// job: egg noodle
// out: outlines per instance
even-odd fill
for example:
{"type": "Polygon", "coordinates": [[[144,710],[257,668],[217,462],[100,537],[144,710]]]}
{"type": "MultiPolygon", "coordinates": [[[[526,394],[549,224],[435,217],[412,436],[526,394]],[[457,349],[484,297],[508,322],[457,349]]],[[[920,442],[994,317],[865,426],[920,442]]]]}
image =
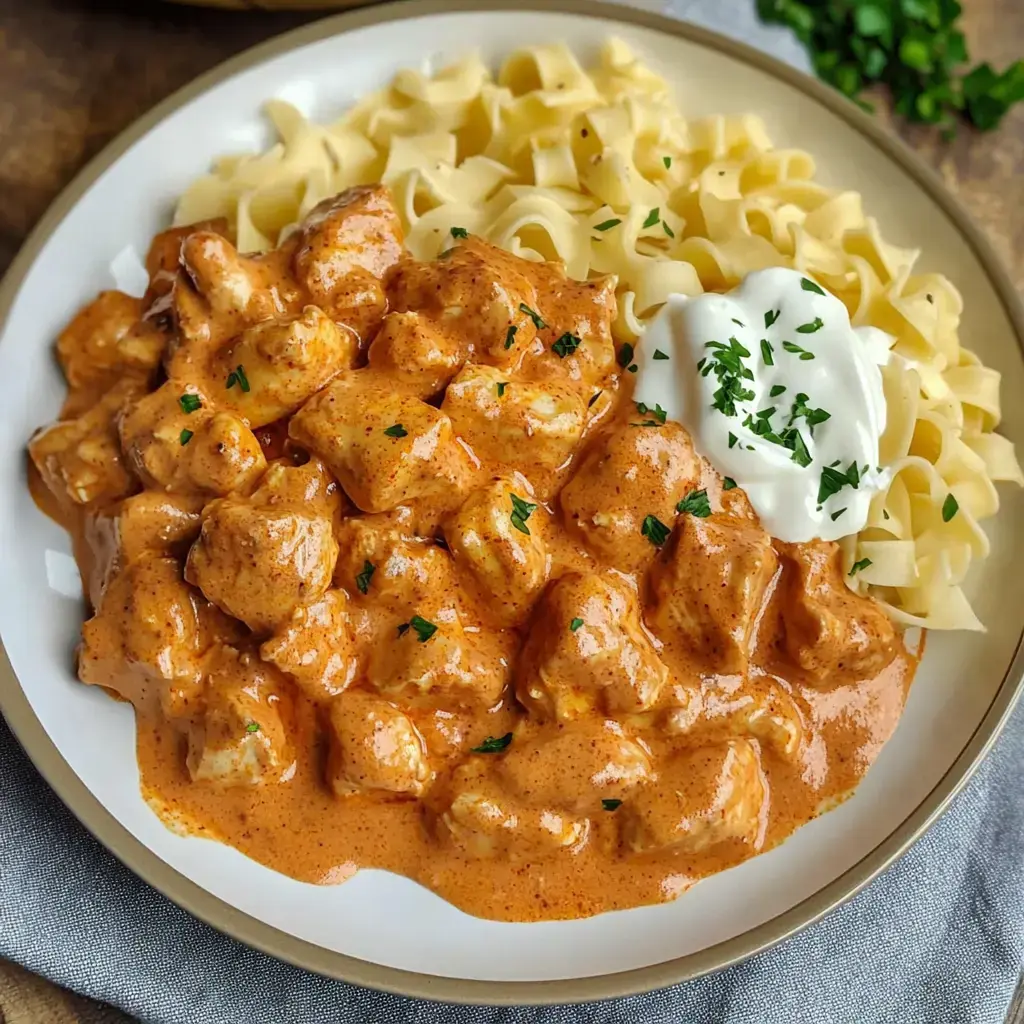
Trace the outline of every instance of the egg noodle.
{"type": "Polygon", "coordinates": [[[520,49],[506,60],[496,77],[473,55],[429,77],[412,69],[399,72],[389,87],[365,98],[333,125],[314,125],[289,103],[273,99],[265,108],[281,140],[262,155],[225,156],[179,200],[176,224],[227,216],[243,253],[272,248],[320,200],[353,185],[380,181],[391,188],[399,208],[411,253],[429,260],[451,245],[450,228],[459,226],[529,260],[561,259],[573,278],[614,273],[618,278],[617,340],[634,343],[670,292],[691,295],[734,288],[748,272],[771,266],[790,266],[812,277],[845,302],[854,325],[873,325],[893,336],[897,355],[883,371],[888,418],[880,455],[891,476],[888,488],[874,497],[866,529],[842,541],[846,567],[868,560],[848,584],[877,598],[898,622],[938,629],[982,629],[960,586],[973,562],[987,557],[990,543],[978,523],[1000,507],[994,481],[1024,482],[1011,442],[994,432],[1000,421],[999,373],[984,366],[957,338],[963,299],[952,283],[939,274],[913,272],[918,252],[887,244],[856,192],[832,190],[814,181],[815,160],[802,150],[774,149],[759,118],[748,115],[685,119],[663,79],[641,63],[623,42],[605,43],[595,67],[585,72],[567,46],[549,45],[520,49]]]}

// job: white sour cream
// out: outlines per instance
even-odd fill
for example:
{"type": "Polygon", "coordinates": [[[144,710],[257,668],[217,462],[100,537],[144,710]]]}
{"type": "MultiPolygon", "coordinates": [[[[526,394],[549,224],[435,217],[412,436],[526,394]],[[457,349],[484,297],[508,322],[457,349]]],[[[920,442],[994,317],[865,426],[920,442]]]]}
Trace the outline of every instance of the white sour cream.
{"type": "Polygon", "coordinates": [[[880,368],[889,359],[890,336],[872,327],[852,328],[845,304],[797,271],[773,268],[750,273],[737,288],[726,294],[672,295],[648,328],[636,352],[635,399],[642,409],[661,410],[687,428],[698,451],[746,492],[768,533],[784,541],[833,540],[858,531],[866,524],[871,496],[887,485],[887,475],[879,466],[879,442],[887,420],[880,368]]]}

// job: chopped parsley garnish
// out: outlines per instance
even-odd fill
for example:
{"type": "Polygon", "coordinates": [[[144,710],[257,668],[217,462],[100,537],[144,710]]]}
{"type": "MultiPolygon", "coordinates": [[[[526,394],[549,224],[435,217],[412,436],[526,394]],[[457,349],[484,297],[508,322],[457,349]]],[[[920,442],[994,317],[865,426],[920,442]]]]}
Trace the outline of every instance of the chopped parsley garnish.
{"type": "Polygon", "coordinates": [[[582,618],[577,617],[573,618],[570,624],[570,631],[575,632],[584,625],[584,621],[582,618]]]}
{"type": "Polygon", "coordinates": [[[723,490],[728,491],[734,489],[738,486],[735,480],[730,477],[724,477],[723,482],[723,490]]]}
{"type": "Polygon", "coordinates": [[[706,488],[689,492],[676,506],[676,511],[680,513],[687,513],[699,518],[705,518],[711,515],[711,510],[706,488]]]}
{"type": "Polygon", "coordinates": [[[588,404],[588,408],[593,406],[601,396],[602,392],[599,390],[589,399],[588,404]]]}
{"type": "Polygon", "coordinates": [[[595,225],[594,226],[594,230],[604,232],[620,224],[622,219],[616,218],[612,218],[595,225]]]}
{"type": "Polygon", "coordinates": [[[800,418],[806,419],[812,436],[814,436],[814,427],[826,421],[831,418],[831,414],[825,410],[812,408],[807,405],[808,397],[805,393],[797,393],[790,414],[789,424],[800,418]]]}
{"type": "Polygon", "coordinates": [[[728,345],[715,341],[708,342],[705,347],[711,350],[709,361],[702,372],[704,376],[713,371],[721,386],[713,394],[712,407],[729,417],[737,415],[736,402],[752,400],[755,394],[743,385],[743,380],[753,380],[753,373],[741,362],[751,354],[736,338],[731,337],[728,345]]]}
{"type": "Polygon", "coordinates": [[[888,510],[883,509],[882,511],[883,519],[887,521],[890,519],[890,514],[886,511],[888,510]]]}
{"type": "Polygon", "coordinates": [[[669,225],[664,221],[662,221],[662,227],[666,235],[670,238],[674,238],[675,234],[669,225]]]}
{"type": "Polygon", "coordinates": [[[395,438],[403,438],[409,434],[401,423],[397,423],[383,430],[385,435],[395,438]]]}
{"type": "Polygon", "coordinates": [[[735,446],[738,440],[735,434],[729,431],[728,438],[728,446],[731,450],[735,446]]]}
{"type": "Polygon", "coordinates": [[[621,799],[606,798],[602,800],[602,806],[605,811],[614,811],[623,804],[621,799]]]}
{"type": "Polygon", "coordinates": [[[646,538],[656,547],[660,547],[664,544],[672,530],[653,515],[649,515],[644,518],[642,525],[641,534],[646,538]]]}
{"type": "Polygon", "coordinates": [[[818,331],[823,327],[823,322],[820,317],[816,317],[813,321],[801,325],[796,328],[797,333],[806,334],[816,333],[818,331]]]}
{"type": "Polygon", "coordinates": [[[731,318],[731,321],[742,328],[746,326],[744,323],[735,318],[731,318]]]}
{"type": "Polygon", "coordinates": [[[672,162],[672,157],[667,155],[663,157],[663,163],[666,169],[670,169],[672,162]]]}
{"type": "Polygon", "coordinates": [[[242,365],[240,363],[229,375],[226,382],[226,388],[230,390],[236,383],[244,394],[250,392],[250,385],[245,373],[242,365]]]}
{"type": "Polygon", "coordinates": [[[950,522],[956,515],[959,509],[957,500],[951,493],[947,495],[942,507],[942,518],[944,523],[950,522]]]}
{"type": "Polygon", "coordinates": [[[864,558],[853,563],[853,564],[848,574],[849,577],[852,577],[860,571],[867,568],[873,564],[871,559],[867,558],[864,558]]]}
{"type": "Polygon", "coordinates": [[[200,408],[202,404],[200,399],[197,395],[186,393],[179,396],[179,404],[183,412],[187,414],[191,414],[200,408]]]}
{"type": "MultiPolygon", "coordinates": [[[[547,326],[539,314],[524,303],[520,303],[519,310],[527,315],[531,320],[537,330],[543,329],[547,326]]],[[[506,340],[506,348],[507,346],[507,338],[506,340]]]]}
{"type": "Polygon", "coordinates": [[[634,354],[634,347],[628,343],[624,343],[620,348],[617,357],[617,361],[620,367],[626,368],[632,362],[634,354]]]}
{"type": "Polygon", "coordinates": [[[803,290],[816,293],[823,296],[826,294],[822,288],[816,283],[806,278],[801,278],[801,286],[803,290]]]}
{"type": "Polygon", "coordinates": [[[356,575],[356,584],[357,588],[362,594],[367,595],[371,580],[376,569],[376,566],[368,560],[364,560],[363,570],[356,575]]]}
{"type": "Polygon", "coordinates": [[[580,337],[567,331],[554,342],[552,349],[560,358],[564,358],[568,355],[574,353],[582,342],[580,337]]]}
{"type": "Polygon", "coordinates": [[[187,445],[188,443],[194,435],[193,431],[187,429],[183,429],[180,433],[180,444],[183,446],[187,445]]]}
{"type": "Polygon", "coordinates": [[[849,486],[855,489],[859,487],[860,477],[858,469],[855,463],[851,463],[845,473],[835,469],[835,464],[822,468],[817,499],[817,503],[822,506],[827,499],[841,491],[844,487],[849,486]]]}
{"type": "Polygon", "coordinates": [[[777,320],[780,315],[780,310],[769,310],[764,315],[764,323],[765,329],[770,328],[777,320]]]}
{"type": "Polygon", "coordinates": [[[659,349],[655,349],[653,355],[653,360],[658,361],[669,360],[670,356],[659,349]]]}
{"type": "Polygon", "coordinates": [[[761,339],[760,346],[763,362],[768,366],[774,366],[773,348],[767,339],[761,339]]]}
{"type": "Polygon", "coordinates": [[[413,615],[409,621],[398,626],[398,631],[400,636],[404,635],[411,627],[414,630],[420,643],[425,643],[435,634],[438,628],[437,625],[426,620],[418,615],[413,615]]]}
{"type": "Polygon", "coordinates": [[[627,367],[627,372],[634,373],[634,374],[638,372],[638,365],[634,363],[627,367]]]}
{"type": "Polygon", "coordinates": [[[797,354],[802,361],[814,360],[814,354],[804,349],[800,346],[790,341],[783,341],[782,346],[785,351],[792,354],[797,354]]]}
{"type": "Polygon", "coordinates": [[[527,502],[515,494],[510,494],[512,509],[510,516],[510,520],[513,527],[523,534],[530,535],[530,530],[526,522],[537,507],[537,503],[531,503],[527,502]]]}
{"type": "Polygon", "coordinates": [[[635,402],[637,410],[641,415],[652,415],[658,423],[662,425],[666,422],[667,413],[659,404],[652,409],[642,402],[635,402]]]}
{"type": "Polygon", "coordinates": [[[260,731],[260,726],[258,722],[249,722],[246,727],[246,733],[255,733],[260,731]]]}
{"type": "Polygon", "coordinates": [[[844,507],[831,514],[831,519],[833,522],[837,520],[848,510],[844,507]]]}
{"type": "Polygon", "coordinates": [[[453,238],[467,238],[469,233],[467,229],[460,227],[452,227],[449,232],[453,238]]]}
{"type": "Polygon", "coordinates": [[[773,398],[778,396],[782,394],[787,390],[785,386],[776,384],[772,386],[769,392],[769,396],[773,398]]]}
{"type": "Polygon", "coordinates": [[[497,382],[496,385],[497,393],[499,398],[503,396],[508,386],[508,382],[497,382]]]}
{"type": "Polygon", "coordinates": [[[657,224],[660,218],[660,208],[656,207],[650,210],[648,215],[643,224],[643,228],[650,228],[657,224]]]}
{"type": "Polygon", "coordinates": [[[502,751],[508,747],[513,739],[513,732],[509,732],[499,737],[493,737],[489,736],[477,747],[471,748],[471,752],[485,754],[497,753],[502,751]]]}
{"type": "Polygon", "coordinates": [[[793,428],[787,428],[783,433],[785,446],[793,452],[790,460],[805,468],[810,465],[813,460],[799,431],[793,428]]]}

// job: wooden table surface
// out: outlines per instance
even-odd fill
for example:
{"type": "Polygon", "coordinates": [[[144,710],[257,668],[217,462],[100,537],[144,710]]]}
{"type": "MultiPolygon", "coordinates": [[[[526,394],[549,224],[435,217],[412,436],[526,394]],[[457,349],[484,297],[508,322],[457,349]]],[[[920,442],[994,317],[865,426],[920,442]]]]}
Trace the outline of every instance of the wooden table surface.
{"type": "MultiPolygon", "coordinates": [[[[319,16],[310,12],[225,11],[173,6],[154,0],[0,0],[0,275],[5,270],[29,231],[59,190],[111,138],[166,95],[224,59],[256,43],[319,16]]],[[[999,131],[983,135],[964,130],[952,144],[941,143],[934,131],[892,125],[936,169],[984,227],[1020,289],[1024,289],[1024,104],[1008,117],[999,131]]],[[[69,996],[0,962],[0,1021],[9,1024],[112,1024],[128,1018],[69,996]]],[[[1002,66],[1024,55],[1024,2],[1020,0],[965,0],[964,26],[973,56],[1002,66]]]]}

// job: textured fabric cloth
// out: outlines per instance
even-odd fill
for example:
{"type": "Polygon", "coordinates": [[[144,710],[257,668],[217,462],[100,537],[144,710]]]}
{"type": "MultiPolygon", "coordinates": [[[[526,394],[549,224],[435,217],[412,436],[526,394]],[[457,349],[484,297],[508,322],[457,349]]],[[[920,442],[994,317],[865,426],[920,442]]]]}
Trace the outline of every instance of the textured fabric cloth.
{"type": "MultiPolygon", "coordinates": [[[[514,1024],[759,1024],[998,1024],[1003,1021],[1024,955],[1024,799],[1019,781],[1024,770],[1024,707],[1020,708],[993,753],[947,815],[900,862],[845,907],[779,947],[719,974],[652,994],[579,1007],[520,1009],[443,1006],[371,992],[312,975],[250,950],[197,921],[134,876],[87,834],[39,777],[7,729],[0,722],[0,955],[71,989],[117,1006],[150,1024],[360,1024],[364,1022],[464,1024],[499,1021],[514,1024]]],[[[758,25],[751,0],[637,0],[636,6],[671,13],[739,37],[806,68],[806,56],[786,33],[758,25]]]]}

